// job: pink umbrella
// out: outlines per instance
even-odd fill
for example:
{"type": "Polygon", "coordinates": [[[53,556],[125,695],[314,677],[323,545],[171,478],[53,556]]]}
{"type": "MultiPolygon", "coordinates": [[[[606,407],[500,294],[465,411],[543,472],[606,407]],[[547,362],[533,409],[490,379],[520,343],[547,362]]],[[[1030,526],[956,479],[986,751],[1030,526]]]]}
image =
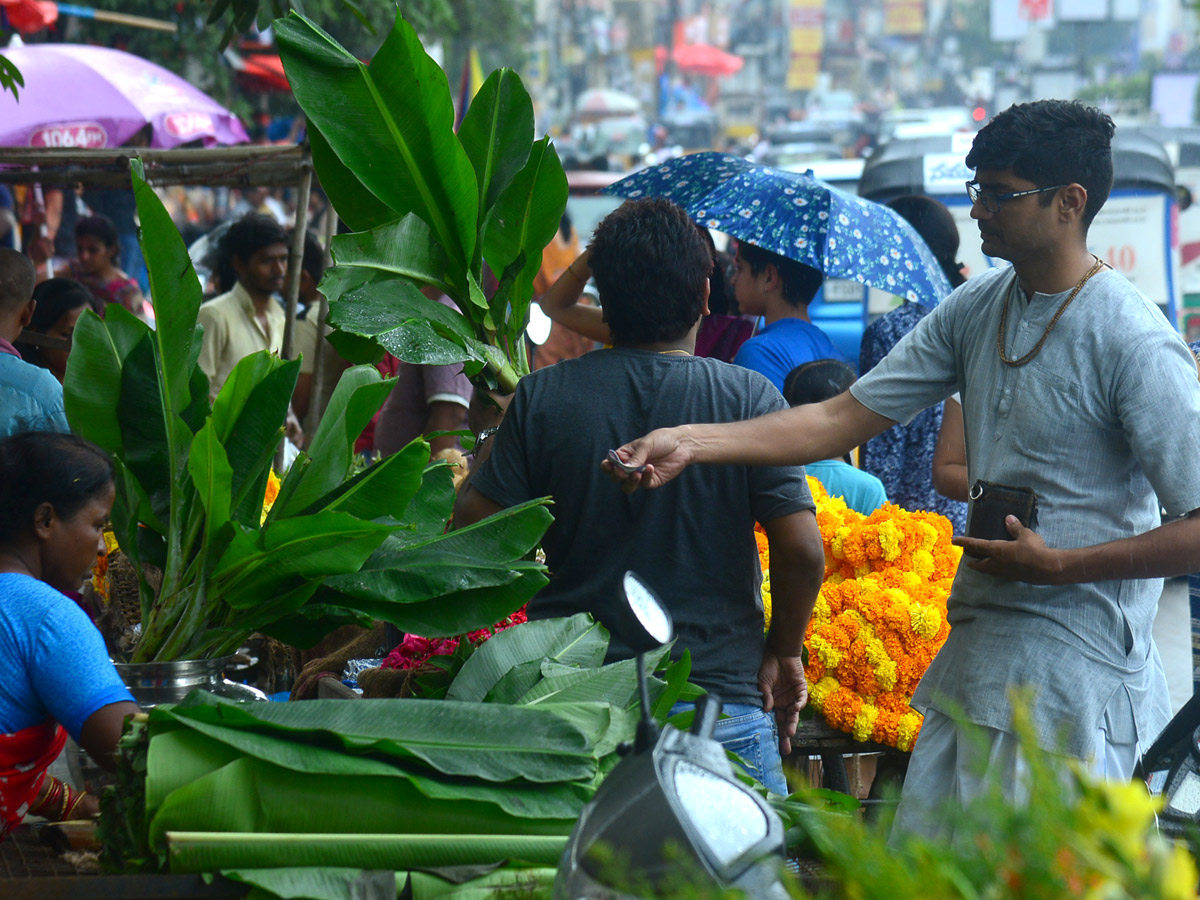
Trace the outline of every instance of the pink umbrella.
{"type": "Polygon", "coordinates": [[[199,140],[206,146],[249,142],[249,138],[237,117],[179,76],[144,59],[125,52],[96,46],[67,44],[38,44],[0,50],[22,73],[25,83],[18,100],[6,93],[0,95],[0,146],[21,146],[69,148],[99,148],[120,146],[148,124],[152,127],[151,147],[168,148],[199,140]]]}

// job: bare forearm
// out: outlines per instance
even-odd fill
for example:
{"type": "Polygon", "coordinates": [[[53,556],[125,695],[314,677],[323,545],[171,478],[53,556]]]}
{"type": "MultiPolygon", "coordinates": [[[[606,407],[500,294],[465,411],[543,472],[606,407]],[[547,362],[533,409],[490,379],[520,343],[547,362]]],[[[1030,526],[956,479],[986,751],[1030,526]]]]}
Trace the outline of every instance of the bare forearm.
{"type": "Polygon", "coordinates": [[[743,422],[714,425],[688,425],[679,427],[680,437],[691,450],[693,462],[751,465],[800,465],[841,456],[893,424],[891,420],[870,411],[847,392],[823,403],[800,406],[743,422]]]}
{"type": "MultiPolygon", "coordinates": [[[[430,404],[430,410],[424,431],[426,435],[444,431],[459,431],[466,429],[467,419],[467,408],[457,403],[446,401],[436,401],[430,404]]],[[[432,455],[446,449],[460,449],[459,438],[454,435],[443,435],[438,437],[428,438],[432,455]]]]}
{"type": "Polygon", "coordinates": [[[813,512],[805,511],[764,525],[769,538],[772,606],[772,619],[766,642],[768,649],[782,656],[799,656],[802,651],[806,629],[823,580],[824,570],[824,549],[813,512]]]}
{"type": "Polygon", "coordinates": [[[611,332],[603,318],[603,312],[598,308],[581,303],[582,294],[590,274],[586,250],[562,274],[538,300],[542,309],[551,320],[585,337],[607,344],[612,343],[611,332]]]}
{"type": "Polygon", "coordinates": [[[1059,583],[1069,584],[1122,579],[1152,578],[1182,576],[1200,570],[1200,510],[1194,510],[1187,518],[1169,523],[1134,537],[1072,550],[1059,550],[1053,552],[1060,565],[1059,583]]]}

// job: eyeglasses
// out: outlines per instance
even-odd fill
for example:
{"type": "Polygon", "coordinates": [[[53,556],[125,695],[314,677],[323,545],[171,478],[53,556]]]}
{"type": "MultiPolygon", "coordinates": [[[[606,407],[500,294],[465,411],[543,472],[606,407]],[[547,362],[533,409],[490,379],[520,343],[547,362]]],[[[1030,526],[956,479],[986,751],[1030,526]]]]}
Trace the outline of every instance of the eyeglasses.
{"type": "Polygon", "coordinates": [[[975,181],[967,181],[965,185],[968,196],[973,204],[978,203],[988,212],[992,214],[999,212],[1001,203],[1011,200],[1048,191],[1055,191],[1069,185],[1065,184],[1020,191],[998,194],[982,188],[975,181]]]}

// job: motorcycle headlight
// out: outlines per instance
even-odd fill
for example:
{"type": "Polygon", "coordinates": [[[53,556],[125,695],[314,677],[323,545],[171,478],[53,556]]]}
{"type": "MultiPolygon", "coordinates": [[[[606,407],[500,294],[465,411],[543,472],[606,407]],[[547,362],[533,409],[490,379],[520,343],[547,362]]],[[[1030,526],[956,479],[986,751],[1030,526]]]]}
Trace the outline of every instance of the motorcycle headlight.
{"type": "Polygon", "coordinates": [[[721,867],[726,867],[769,836],[769,822],[764,811],[743,787],[686,760],[680,760],[674,767],[673,777],[675,794],[678,803],[690,821],[696,835],[705,843],[713,858],[721,867]]]}
{"type": "Polygon", "coordinates": [[[1193,771],[1187,771],[1167,800],[1167,810],[1177,814],[1192,817],[1200,813],[1200,775],[1193,771]]]}

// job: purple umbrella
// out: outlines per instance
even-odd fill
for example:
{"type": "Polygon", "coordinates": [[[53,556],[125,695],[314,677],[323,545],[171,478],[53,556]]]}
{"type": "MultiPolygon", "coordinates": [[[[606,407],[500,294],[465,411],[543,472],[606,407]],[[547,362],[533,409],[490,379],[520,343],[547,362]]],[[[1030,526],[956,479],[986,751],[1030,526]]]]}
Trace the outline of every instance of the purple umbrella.
{"type": "Polygon", "coordinates": [[[151,147],[169,148],[201,139],[204,146],[249,142],[249,138],[236,116],[182,78],[161,67],[130,53],[96,46],[69,44],[38,44],[0,50],[22,72],[25,82],[18,101],[9,93],[0,93],[0,146],[18,146],[72,148],[99,148],[120,146],[148,124],[152,127],[151,147]]]}

